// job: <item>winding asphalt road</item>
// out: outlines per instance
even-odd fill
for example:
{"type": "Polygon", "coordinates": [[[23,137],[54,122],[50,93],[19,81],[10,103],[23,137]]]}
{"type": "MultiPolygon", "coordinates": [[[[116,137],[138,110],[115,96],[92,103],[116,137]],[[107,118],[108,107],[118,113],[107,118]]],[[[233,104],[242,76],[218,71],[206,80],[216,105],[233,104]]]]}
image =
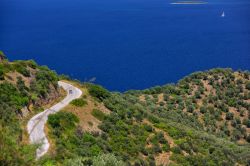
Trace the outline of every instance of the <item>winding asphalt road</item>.
{"type": "Polygon", "coordinates": [[[30,141],[33,144],[40,144],[40,146],[36,151],[36,155],[37,159],[44,155],[48,150],[50,145],[49,144],[48,139],[47,139],[44,131],[44,127],[46,122],[48,118],[48,115],[51,114],[55,113],[59,111],[64,107],[68,105],[71,101],[80,97],[82,93],[83,92],[79,89],[70,84],[60,81],[58,83],[59,87],[63,87],[62,88],[67,91],[67,96],[60,102],[48,109],[42,112],[37,114],[28,121],[27,127],[29,135],[30,141]]]}

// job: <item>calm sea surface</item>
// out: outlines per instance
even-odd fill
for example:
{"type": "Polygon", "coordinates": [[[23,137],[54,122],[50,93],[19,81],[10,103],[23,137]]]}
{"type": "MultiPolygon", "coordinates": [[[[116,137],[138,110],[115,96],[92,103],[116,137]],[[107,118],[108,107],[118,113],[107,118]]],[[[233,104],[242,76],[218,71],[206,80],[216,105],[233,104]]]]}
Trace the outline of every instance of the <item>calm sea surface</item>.
{"type": "Polygon", "coordinates": [[[0,0],[0,50],[4,51],[11,60],[18,59],[35,59],[39,64],[46,65],[60,73],[64,73],[83,81],[96,77],[96,82],[111,90],[143,89],[156,85],[175,82],[184,76],[192,72],[217,67],[229,67],[235,69],[250,70],[250,0],[210,0],[204,5],[171,5],[171,0],[0,0]],[[226,16],[222,19],[221,15],[224,10],[226,16]]]}

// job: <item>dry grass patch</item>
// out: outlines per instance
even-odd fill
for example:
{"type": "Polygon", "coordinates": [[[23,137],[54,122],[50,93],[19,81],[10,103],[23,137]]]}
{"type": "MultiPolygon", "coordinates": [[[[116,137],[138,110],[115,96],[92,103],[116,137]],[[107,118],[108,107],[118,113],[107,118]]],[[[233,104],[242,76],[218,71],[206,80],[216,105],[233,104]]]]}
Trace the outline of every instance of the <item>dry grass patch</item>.
{"type": "Polygon", "coordinates": [[[10,72],[6,74],[5,79],[6,80],[11,83],[15,85],[16,85],[18,79],[17,79],[18,77],[22,78],[22,79],[24,82],[26,87],[30,87],[30,84],[33,79],[32,77],[25,77],[21,74],[15,71],[16,72],[10,72]]]}
{"type": "Polygon", "coordinates": [[[155,157],[156,165],[160,165],[165,166],[169,165],[170,161],[170,157],[171,153],[170,155],[171,152],[165,152],[161,153],[155,157]]]}
{"type": "Polygon", "coordinates": [[[144,102],[146,101],[145,96],[146,95],[142,95],[140,96],[139,97],[139,101],[144,102]]]}
{"type": "Polygon", "coordinates": [[[162,93],[158,95],[158,103],[163,102],[165,103],[164,98],[164,94],[162,93]]]}
{"type": "Polygon", "coordinates": [[[26,77],[24,76],[20,73],[16,71],[9,72],[5,74],[5,78],[4,79],[9,82],[15,85],[16,85],[18,79],[17,79],[18,77],[22,78],[22,79],[24,82],[26,87],[30,87],[31,82],[35,79],[35,75],[37,71],[36,69],[33,69],[29,67],[27,67],[27,69],[30,73],[30,77],[26,77]]]}

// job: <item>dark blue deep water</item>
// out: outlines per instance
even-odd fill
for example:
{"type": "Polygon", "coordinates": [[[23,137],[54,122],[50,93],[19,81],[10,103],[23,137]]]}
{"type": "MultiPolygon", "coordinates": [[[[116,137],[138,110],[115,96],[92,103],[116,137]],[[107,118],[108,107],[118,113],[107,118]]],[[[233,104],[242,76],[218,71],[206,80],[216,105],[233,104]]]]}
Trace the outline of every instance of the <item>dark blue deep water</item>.
{"type": "Polygon", "coordinates": [[[171,5],[171,0],[0,0],[0,50],[4,51],[11,60],[18,59],[35,59],[39,64],[46,65],[60,73],[64,73],[82,81],[96,77],[96,82],[111,90],[143,89],[156,85],[161,85],[166,83],[175,82],[191,72],[218,67],[229,67],[235,69],[250,70],[250,0],[209,0],[207,5],[171,5]],[[225,11],[226,17],[221,17],[222,11],[225,11]]]}

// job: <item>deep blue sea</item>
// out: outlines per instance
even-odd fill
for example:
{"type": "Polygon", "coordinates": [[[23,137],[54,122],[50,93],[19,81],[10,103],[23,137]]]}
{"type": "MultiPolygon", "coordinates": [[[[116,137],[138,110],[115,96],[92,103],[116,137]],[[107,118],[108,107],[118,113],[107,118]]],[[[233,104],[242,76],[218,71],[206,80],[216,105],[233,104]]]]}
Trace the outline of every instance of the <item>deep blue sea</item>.
{"type": "Polygon", "coordinates": [[[250,0],[207,0],[208,4],[200,5],[172,5],[170,0],[0,0],[0,47],[8,56],[10,60],[19,59],[33,59],[42,65],[46,65],[60,73],[64,73],[82,81],[88,81],[95,76],[96,82],[111,90],[123,91],[130,89],[142,89],[157,85],[175,82],[184,76],[196,71],[204,70],[216,67],[229,67],[235,69],[250,70],[250,0]],[[221,15],[224,10],[226,16],[222,19],[221,15]]]}

